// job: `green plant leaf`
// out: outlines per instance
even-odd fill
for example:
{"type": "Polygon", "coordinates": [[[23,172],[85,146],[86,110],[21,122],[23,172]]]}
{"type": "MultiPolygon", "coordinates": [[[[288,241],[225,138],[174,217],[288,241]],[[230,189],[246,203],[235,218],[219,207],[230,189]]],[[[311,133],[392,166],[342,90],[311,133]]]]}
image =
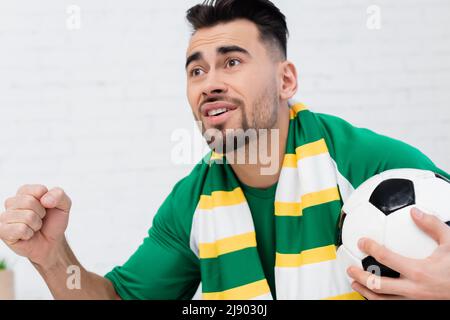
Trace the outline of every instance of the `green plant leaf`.
{"type": "Polygon", "coordinates": [[[1,259],[3,260],[0,260],[0,271],[2,270],[6,270],[7,268],[7,264],[5,259],[1,259]]]}

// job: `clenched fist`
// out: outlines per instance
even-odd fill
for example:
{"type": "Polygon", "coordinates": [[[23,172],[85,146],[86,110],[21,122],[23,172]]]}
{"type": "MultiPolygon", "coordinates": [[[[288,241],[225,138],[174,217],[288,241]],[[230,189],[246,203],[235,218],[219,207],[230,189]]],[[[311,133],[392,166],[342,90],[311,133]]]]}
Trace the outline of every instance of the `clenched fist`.
{"type": "Polygon", "coordinates": [[[34,263],[40,265],[51,265],[53,261],[56,261],[57,250],[65,241],[64,233],[68,225],[69,213],[71,206],[71,200],[60,187],[49,190],[44,185],[25,185],[18,190],[16,195],[10,198],[5,201],[5,207],[6,211],[0,214],[0,238],[15,252],[20,255],[28,258],[34,263]]]}

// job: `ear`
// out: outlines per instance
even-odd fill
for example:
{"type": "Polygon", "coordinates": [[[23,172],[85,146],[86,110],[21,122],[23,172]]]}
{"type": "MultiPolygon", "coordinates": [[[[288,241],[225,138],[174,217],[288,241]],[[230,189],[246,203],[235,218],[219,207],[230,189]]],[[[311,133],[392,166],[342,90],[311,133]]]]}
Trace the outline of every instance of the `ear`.
{"type": "Polygon", "coordinates": [[[280,64],[279,68],[280,74],[280,85],[279,92],[281,100],[288,100],[292,98],[296,94],[298,86],[297,71],[293,63],[286,60],[280,64]]]}

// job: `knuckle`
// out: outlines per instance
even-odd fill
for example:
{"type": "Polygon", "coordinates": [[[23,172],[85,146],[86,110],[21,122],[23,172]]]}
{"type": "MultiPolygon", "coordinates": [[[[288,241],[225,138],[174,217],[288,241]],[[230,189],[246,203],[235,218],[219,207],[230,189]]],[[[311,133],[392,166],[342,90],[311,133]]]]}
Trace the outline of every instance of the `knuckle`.
{"type": "Polygon", "coordinates": [[[25,192],[25,191],[30,189],[31,185],[29,184],[25,184],[21,186],[20,186],[17,191],[17,194],[21,194],[25,192]]]}
{"type": "Polygon", "coordinates": [[[27,230],[27,228],[25,224],[18,224],[18,228],[17,228],[19,233],[22,234],[24,234],[27,230]]]}
{"type": "Polygon", "coordinates": [[[47,187],[43,185],[39,184],[37,184],[32,187],[36,188],[34,189],[40,192],[38,193],[44,193],[48,191],[47,187]]]}
{"type": "Polygon", "coordinates": [[[411,273],[411,278],[417,282],[421,282],[426,278],[426,274],[425,271],[420,268],[415,268],[411,273]]]}
{"type": "Polygon", "coordinates": [[[36,221],[35,217],[35,213],[34,212],[30,210],[26,210],[24,215],[24,219],[25,223],[26,223],[30,225],[34,224],[36,221]]]}
{"type": "Polygon", "coordinates": [[[52,190],[52,194],[53,193],[57,196],[63,196],[64,194],[64,190],[60,187],[56,187],[52,190]]]}
{"type": "Polygon", "coordinates": [[[19,238],[23,236],[27,233],[28,229],[28,227],[24,224],[18,224],[16,230],[16,236],[19,238]]]}
{"type": "Polygon", "coordinates": [[[30,226],[33,226],[33,229],[37,231],[38,230],[42,227],[42,221],[38,215],[34,212],[30,212],[29,219],[30,226]]]}
{"type": "Polygon", "coordinates": [[[46,186],[39,184],[29,184],[28,187],[30,189],[35,190],[33,191],[43,192],[47,191],[47,190],[46,186]]]}
{"type": "Polygon", "coordinates": [[[72,202],[70,198],[65,192],[63,188],[59,187],[56,187],[52,189],[52,191],[53,195],[58,199],[64,199],[65,203],[66,201],[68,205],[71,206],[72,202]]]}
{"type": "Polygon", "coordinates": [[[28,188],[29,186],[29,184],[25,184],[23,185],[18,188],[18,191],[22,191],[28,188]]]}
{"type": "Polygon", "coordinates": [[[39,230],[41,229],[43,225],[43,221],[40,219],[39,218],[36,224],[36,229],[39,230]]]}
{"type": "Polygon", "coordinates": [[[59,187],[56,187],[52,189],[51,192],[56,199],[58,199],[58,201],[64,197],[65,193],[63,189],[59,187]]]}
{"type": "Polygon", "coordinates": [[[18,190],[17,193],[23,194],[33,191],[40,193],[45,193],[47,190],[46,186],[39,184],[24,184],[26,185],[22,185],[18,190]]]}
{"type": "Polygon", "coordinates": [[[24,240],[28,240],[32,238],[34,234],[34,231],[32,230],[27,229],[29,230],[24,234],[23,238],[24,240]]]}
{"type": "Polygon", "coordinates": [[[33,197],[29,196],[24,196],[22,202],[23,202],[23,206],[30,209],[35,205],[35,199],[33,197]]]}

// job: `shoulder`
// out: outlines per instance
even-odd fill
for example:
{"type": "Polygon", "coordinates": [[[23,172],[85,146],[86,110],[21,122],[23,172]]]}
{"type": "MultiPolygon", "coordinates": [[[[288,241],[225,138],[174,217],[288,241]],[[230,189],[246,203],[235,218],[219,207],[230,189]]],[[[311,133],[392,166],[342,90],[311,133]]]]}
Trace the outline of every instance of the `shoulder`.
{"type": "Polygon", "coordinates": [[[314,114],[321,129],[329,148],[330,154],[335,161],[339,171],[349,180],[351,184],[355,187],[374,175],[385,170],[401,168],[411,168],[429,170],[436,170],[437,168],[431,160],[417,148],[404,142],[375,132],[366,128],[357,127],[338,117],[319,113],[314,114]]]}

